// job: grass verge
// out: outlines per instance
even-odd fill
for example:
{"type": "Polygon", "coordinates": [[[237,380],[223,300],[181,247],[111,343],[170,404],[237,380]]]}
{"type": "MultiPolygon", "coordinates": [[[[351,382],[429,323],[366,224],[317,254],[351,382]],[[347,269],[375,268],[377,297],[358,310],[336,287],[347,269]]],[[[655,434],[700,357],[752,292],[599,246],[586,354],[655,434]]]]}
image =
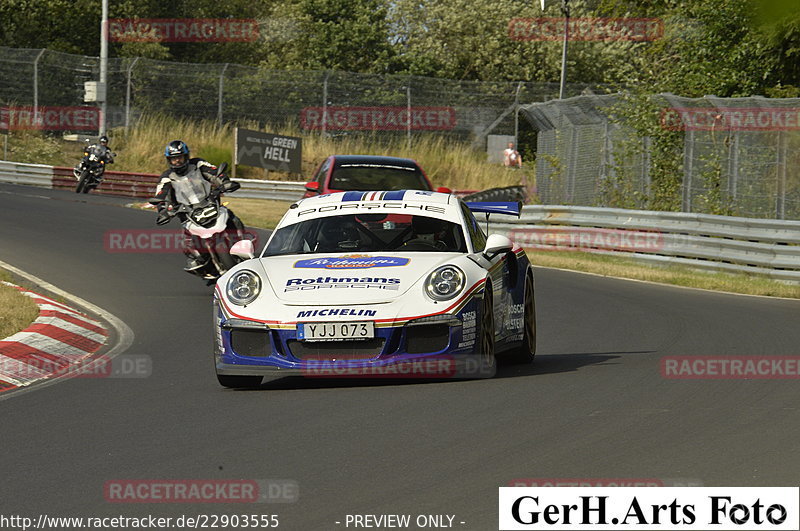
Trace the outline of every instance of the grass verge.
{"type": "MultiPolygon", "coordinates": [[[[431,134],[419,134],[412,137],[410,149],[404,136],[392,140],[385,134],[344,135],[336,137],[302,131],[296,125],[288,124],[282,127],[269,126],[269,132],[302,138],[302,174],[270,172],[266,176],[263,169],[237,165],[236,178],[307,181],[325,157],[334,154],[360,154],[408,157],[417,160],[435,186],[445,186],[455,190],[478,190],[522,184],[523,172],[509,171],[501,165],[488,163],[485,150],[473,148],[469,143],[431,134]]],[[[120,128],[110,131],[110,148],[118,154],[110,170],[156,173],[161,173],[165,168],[164,147],[170,140],[181,139],[187,143],[193,156],[202,157],[216,164],[232,160],[234,136],[234,129],[229,123],[220,127],[215,121],[183,120],[161,115],[146,115],[128,131],[120,128]]],[[[83,142],[69,142],[37,132],[16,131],[9,134],[9,160],[72,167],[79,161],[82,155],[83,142]]],[[[534,164],[526,164],[525,173],[533,185],[534,164]]],[[[264,129],[256,123],[241,123],[242,127],[257,130],[264,129]]]]}
{"type": "MultiPolygon", "coordinates": [[[[23,295],[15,288],[0,283],[0,340],[10,336],[28,327],[38,316],[39,312],[38,307],[34,301],[29,297],[23,295]]],[[[11,281],[12,279],[10,274],[4,270],[0,270],[0,281],[11,281]]]]}
{"type": "Polygon", "coordinates": [[[292,203],[293,202],[240,198],[226,196],[224,202],[242,221],[246,227],[273,229],[292,203]]]}
{"type": "MultiPolygon", "coordinates": [[[[496,187],[519,185],[523,172],[508,171],[501,165],[488,163],[485,151],[475,149],[468,143],[448,139],[440,135],[417,135],[412,138],[410,150],[405,138],[387,142],[387,135],[348,135],[333,137],[302,131],[291,123],[281,127],[270,127],[270,133],[302,137],[302,175],[291,175],[272,171],[266,177],[273,180],[307,180],[322,161],[331,154],[373,154],[414,158],[420,163],[435,186],[444,186],[461,190],[480,190],[496,187]]],[[[164,168],[163,148],[166,143],[176,138],[182,139],[189,145],[193,156],[200,156],[216,164],[231,160],[235,129],[227,123],[221,127],[214,121],[181,120],[161,115],[149,115],[144,117],[127,133],[122,129],[112,132],[112,138],[118,157],[114,169],[118,170],[160,173],[164,168]]],[[[236,178],[264,179],[265,175],[262,169],[238,165],[236,178]]],[[[261,129],[258,124],[240,124],[255,131],[261,129]]],[[[533,165],[525,170],[531,174],[533,165]]]]}
{"type": "Polygon", "coordinates": [[[528,255],[533,265],[593,273],[605,276],[641,280],[665,284],[744,294],[793,298],[800,298],[800,285],[781,282],[758,276],[717,272],[706,272],[683,266],[667,266],[649,265],[622,257],[580,252],[557,252],[529,250],[528,255]]]}

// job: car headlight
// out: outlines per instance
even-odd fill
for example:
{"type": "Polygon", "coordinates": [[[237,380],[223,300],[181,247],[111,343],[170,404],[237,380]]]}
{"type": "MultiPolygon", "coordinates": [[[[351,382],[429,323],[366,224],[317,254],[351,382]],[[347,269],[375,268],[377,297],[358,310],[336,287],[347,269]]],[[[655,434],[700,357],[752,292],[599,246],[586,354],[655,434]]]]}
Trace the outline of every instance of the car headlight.
{"type": "Polygon", "coordinates": [[[457,266],[447,265],[435,269],[428,277],[425,284],[425,291],[430,298],[437,301],[442,301],[451,299],[458,295],[462,290],[464,286],[464,274],[457,266]]]}
{"type": "Polygon", "coordinates": [[[258,275],[251,271],[247,270],[240,270],[232,275],[227,284],[227,294],[230,301],[237,305],[243,306],[252,303],[258,296],[261,289],[261,281],[258,275]]]}

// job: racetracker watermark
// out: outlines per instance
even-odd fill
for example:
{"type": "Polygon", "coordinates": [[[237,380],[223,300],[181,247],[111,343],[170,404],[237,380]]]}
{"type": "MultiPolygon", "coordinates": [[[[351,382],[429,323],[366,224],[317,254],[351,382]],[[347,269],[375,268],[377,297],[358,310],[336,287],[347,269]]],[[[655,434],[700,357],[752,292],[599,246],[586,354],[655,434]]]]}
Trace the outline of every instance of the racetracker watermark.
{"type": "Polygon", "coordinates": [[[103,487],[105,501],[112,503],[293,503],[299,499],[299,484],[296,480],[262,479],[205,480],[199,479],[155,479],[151,480],[107,480],[103,487]]]}
{"type": "Polygon", "coordinates": [[[9,106],[0,108],[0,130],[43,130],[52,131],[59,130],[82,131],[97,131],[100,115],[100,109],[93,107],[63,106],[9,106]]]}
{"type": "Polygon", "coordinates": [[[489,365],[478,355],[472,355],[454,356],[444,355],[436,358],[428,358],[415,360],[411,359],[387,365],[380,366],[354,367],[352,361],[326,359],[308,360],[302,371],[303,376],[326,378],[336,377],[343,378],[367,378],[456,379],[491,378],[495,375],[496,369],[493,365],[489,365]]]}
{"type": "Polygon", "coordinates": [[[661,115],[661,125],[664,129],[674,131],[706,131],[719,130],[742,131],[795,131],[800,130],[800,108],[697,108],[675,107],[662,110],[661,115]]]}
{"type": "Polygon", "coordinates": [[[669,478],[665,479],[653,478],[518,478],[509,481],[507,487],[678,487],[693,487],[704,486],[700,480],[683,478],[669,478]]]}
{"type": "Polygon", "coordinates": [[[800,379],[800,356],[667,356],[661,358],[660,368],[662,377],[669,379],[800,379]]]}
{"type": "Polygon", "coordinates": [[[65,376],[81,378],[146,378],[152,375],[152,360],[150,356],[144,355],[122,355],[112,358],[103,355],[72,360],[67,357],[42,357],[19,359],[15,359],[4,356],[0,360],[0,374],[7,374],[20,379],[32,380],[65,376]]]}
{"type": "Polygon", "coordinates": [[[452,107],[369,107],[353,107],[305,107],[300,114],[300,126],[306,130],[414,130],[451,130],[457,125],[456,112],[452,107]]]}
{"type": "MultiPolygon", "coordinates": [[[[104,249],[110,253],[170,253],[183,252],[186,246],[200,250],[204,248],[203,239],[198,237],[190,238],[182,230],[158,229],[137,229],[133,230],[109,230],[104,233],[104,249]]],[[[229,230],[216,233],[209,229],[209,242],[216,251],[230,251],[230,246],[241,240],[238,232],[229,230]]],[[[255,248],[257,245],[258,237],[256,233],[245,230],[244,238],[252,241],[255,248]]]]}
{"type": "Polygon", "coordinates": [[[657,232],[611,229],[557,226],[543,228],[517,229],[510,231],[509,237],[516,243],[521,246],[538,250],[561,251],[579,251],[583,252],[602,251],[616,251],[654,253],[664,250],[665,245],[663,233],[657,232]]]}
{"type": "MultiPolygon", "coordinates": [[[[662,19],[650,18],[614,18],[592,17],[569,18],[568,39],[572,41],[634,41],[638,42],[653,41],[661,38],[664,33],[664,25],[662,19]]],[[[518,41],[561,41],[564,37],[566,19],[561,17],[540,17],[536,18],[514,18],[509,22],[508,33],[510,39],[518,41]]]]}
{"type": "Polygon", "coordinates": [[[109,40],[116,42],[253,42],[259,39],[259,23],[253,19],[228,19],[188,18],[186,19],[109,19],[108,24],[108,30],[109,40]]]}

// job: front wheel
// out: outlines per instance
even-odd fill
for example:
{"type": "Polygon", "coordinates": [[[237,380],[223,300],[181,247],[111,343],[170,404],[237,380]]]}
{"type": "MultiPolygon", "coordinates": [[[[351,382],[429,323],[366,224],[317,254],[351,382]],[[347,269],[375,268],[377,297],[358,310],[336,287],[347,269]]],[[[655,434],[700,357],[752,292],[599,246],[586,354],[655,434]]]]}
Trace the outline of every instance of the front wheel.
{"type": "Polygon", "coordinates": [[[491,287],[487,281],[484,290],[484,294],[482,304],[481,321],[479,338],[480,356],[482,371],[494,371],[496,367],[495,346],[494,336],[495,330],[493,306],[493,295],[491,287]]]}
{"type": "Polygon", "coordinates": [[[536,350],[536,324],[535,303],[533,279],[530,275],[526,275],[524,296],[523,313],[523,336],[522,343],[519,348],[509,353],[507,357],[508,361],[519,364],[530,363],[534,361],[536,350]]]}
{"type": "Polygon", "coordinates": [[[252,388],[259,387],[262,381],[262,376],[239,376],[223,375],[217,374],[218,381],[223,387],[230,388],[252,388]]]}
{"type": "Polygon", "coordinates": [[[221,265],[224,269],[226,271],[230,270],[236,265],[236,261],[234,257],[226,250],[220,250],[218,253],[218,257],[221,265]]]}
{"type": "Polygon", "coordinates": [[[86,168],[81,173],[75,192],[78,193],[85,193],[89,190],[86,190],[88,179],[89,181],[89,172],[86,168]]]}

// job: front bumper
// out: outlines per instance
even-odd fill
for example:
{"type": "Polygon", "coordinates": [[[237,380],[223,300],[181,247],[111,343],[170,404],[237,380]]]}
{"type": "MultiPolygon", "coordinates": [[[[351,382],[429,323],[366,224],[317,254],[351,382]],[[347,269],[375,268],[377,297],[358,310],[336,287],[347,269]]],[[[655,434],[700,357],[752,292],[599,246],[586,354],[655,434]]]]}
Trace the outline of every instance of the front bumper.
{"type": "Polygon", "coordinates": [[[311,342],[298,341],[294,327],[272,328],[262,323],[240,319],[227,319],[215,305],[215,366],[218,374],[235,376],[254,375],[325,377],[360,377],[469,378],[493,376],[493,365],[485,363],[476,349],[474,329],[465,326],[460,315],[446,315],[433,319],[408,322],[398,326],[381,326],[375,328],[376,338],[365,341],[311,342]]]}

